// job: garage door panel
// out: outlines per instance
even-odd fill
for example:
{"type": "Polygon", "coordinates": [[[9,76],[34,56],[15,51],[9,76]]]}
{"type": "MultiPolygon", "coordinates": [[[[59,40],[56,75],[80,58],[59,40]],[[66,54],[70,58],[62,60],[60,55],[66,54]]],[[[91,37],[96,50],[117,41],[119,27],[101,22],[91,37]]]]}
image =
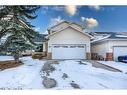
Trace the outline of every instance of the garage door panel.
{"type": "Polygon", "coordinates": [[[113,48],[113,56],[115,61],[118,61],[118,56],[122,56],[127,55],[127,46],[117,46],[113,48]]]}
{"type": "Polygon", "coordinates": [[[55,59],[84,59],[85,57],[85,45],[54,45],[52,49],[52,58],[55,59]]]}

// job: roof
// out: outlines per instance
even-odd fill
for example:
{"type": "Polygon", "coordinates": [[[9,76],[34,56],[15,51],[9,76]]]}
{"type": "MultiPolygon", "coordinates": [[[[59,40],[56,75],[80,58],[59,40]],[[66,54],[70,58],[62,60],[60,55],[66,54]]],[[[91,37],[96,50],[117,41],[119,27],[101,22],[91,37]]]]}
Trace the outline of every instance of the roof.
{"type": "Polygon", "coordinates": [[[108,34],[102,37],[101,35],[100,38],[97,38],[91,41],[91,43],[95,43],[104,41],[105,40],[127,40],[127,32],[96,32],[92,33],[92,34],[95,38],[97,34],[103,35],[104,34],[108,34]],[[95,33],[95,34],[94,35],[94,33],[95,33]]]}
{"type": "Polygon", "coordinates": [[[63,21],[47,29],[50,30],[55,27],[63,23],[74,24],[75,24],[83,28],[83,26],[74,22],[67,21],[63,21]]]}
{"type": "Polygon", "coordinates": [[[91,38],[93,38],[93,36],[92,36],[87,33],[81,31],[72,26],[68,26],[64,28],[63,28],[60,30],[49,35],[47,36],[49,37],[53,35],[62,31],[70,27],[71,28],[75,29],[76,30],[85,35],[91,38]]]}

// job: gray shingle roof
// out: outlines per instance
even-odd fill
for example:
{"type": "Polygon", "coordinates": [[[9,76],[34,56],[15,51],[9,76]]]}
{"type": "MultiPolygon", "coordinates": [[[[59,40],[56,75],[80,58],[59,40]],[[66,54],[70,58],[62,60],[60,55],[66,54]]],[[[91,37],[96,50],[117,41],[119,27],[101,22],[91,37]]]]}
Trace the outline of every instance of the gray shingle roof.
{"type": "Polygon", "coordinates": [[[127,32],[95,32],[93,33],[100,34],[104,34],[111,35],[107,38],[114,39],[127,39],[127,32]]]}
{"type": "Polygon", "coordinates": [[[91,32],[90,34],[96,38],[92,40],[91,43],[95,43],[100,42],[107,40],[127,40],[127,32],[91,32]],[[99,34],[99,38],[98,36],[99,34]]]}

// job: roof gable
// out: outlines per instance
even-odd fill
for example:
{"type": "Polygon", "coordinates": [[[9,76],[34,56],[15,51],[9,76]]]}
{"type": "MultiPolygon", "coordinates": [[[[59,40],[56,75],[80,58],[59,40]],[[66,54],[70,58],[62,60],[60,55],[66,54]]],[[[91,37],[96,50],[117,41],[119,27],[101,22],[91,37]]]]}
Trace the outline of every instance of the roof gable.
{"type": "Polygon", "coordinates": [[[77,31],[78,32],[82,33],[84,35],[89,37],[90,38],[94,38],[92,36],[86,33],[81,31],[74,27],[70,25],[71,26],[68,26],[60,30],[49,35],[47,36],[49,37],[56,34],[57,33],[58,33],[68,28],[71,28],[77,31]]]}
{"type": "MultiPolygon", "coordinates": [[[[53,32],[55,28],[60,27],[60,25],[64,24],[64,23],[68,26],[69,25],[76,25],[76,26],[81,28],[82,30],[83,28],[84,27],[76,23],[67,21],[63,21],[63,22],[60,22],[60,23],[49,28],[47,29],[49,30],[53,30],[53,32]]],[[[62,28],[64,27],[63,25],[62,28]]]]}

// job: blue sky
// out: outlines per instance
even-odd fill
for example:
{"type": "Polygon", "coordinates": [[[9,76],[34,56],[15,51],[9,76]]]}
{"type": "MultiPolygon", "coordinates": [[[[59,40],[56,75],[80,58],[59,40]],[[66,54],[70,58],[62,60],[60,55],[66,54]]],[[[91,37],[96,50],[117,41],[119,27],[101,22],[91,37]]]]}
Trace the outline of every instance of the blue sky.
{"type": "Polygon", "coordinates": [[[31,21],[31,22],[35,27],[35,29],[41,33],[42,33],[46,32],[47,28],[52,26],[64,20],[75,22],[81,24],[85,27],[86,27],[86,31],[107,32],[127,32],[127,6],[48,6],[44,5],[46,6],[41,6],[41,8],[35,13],[39,16],[37,18],[31,21]]]}

